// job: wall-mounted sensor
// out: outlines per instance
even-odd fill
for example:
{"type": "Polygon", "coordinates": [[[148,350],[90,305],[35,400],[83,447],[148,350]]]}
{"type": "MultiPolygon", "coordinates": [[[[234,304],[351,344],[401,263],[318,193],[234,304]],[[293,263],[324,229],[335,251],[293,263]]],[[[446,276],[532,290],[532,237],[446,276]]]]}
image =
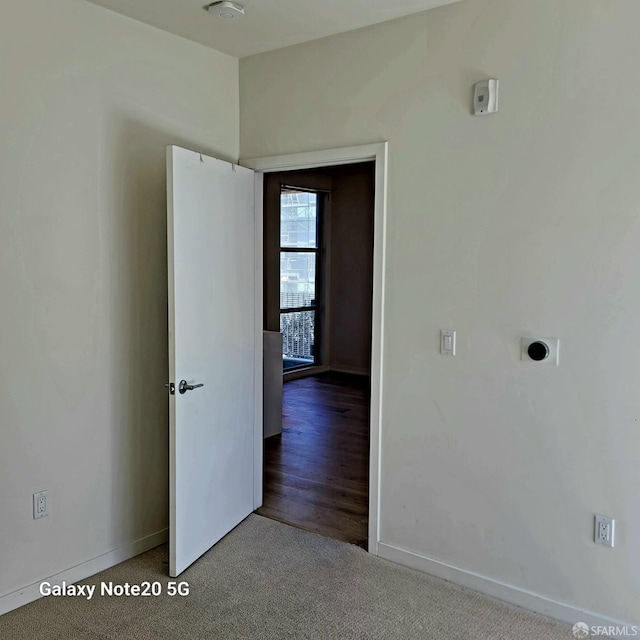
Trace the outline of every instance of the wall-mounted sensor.
{"type": "Polygon", "coordinates": [[[541,364],[559,365],[559,339],[554,338],[523,337],[521,340],[521,360],[541,364]]]}
{"type": "Polygon", "coordinates": [[[474,111],[474,115],[484,115],[494,113],[498,111],[498,97],[499,81],[496,79],[490,79],[478,82],[474,86],[473,105],[474,111]]]}

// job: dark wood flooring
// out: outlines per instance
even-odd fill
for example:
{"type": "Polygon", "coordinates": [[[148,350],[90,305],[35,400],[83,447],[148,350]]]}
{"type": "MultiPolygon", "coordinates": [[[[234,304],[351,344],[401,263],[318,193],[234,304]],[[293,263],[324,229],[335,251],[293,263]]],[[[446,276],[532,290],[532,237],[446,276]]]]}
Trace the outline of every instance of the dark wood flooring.
{"type": "Polygon", "coordinates": [[[283,433],[265,440],[264,477],[264,503],[257,513],[301,528],[367,548],[369,448],[369,378],[332,373],[285,382],[283,393],[283,433]]]}

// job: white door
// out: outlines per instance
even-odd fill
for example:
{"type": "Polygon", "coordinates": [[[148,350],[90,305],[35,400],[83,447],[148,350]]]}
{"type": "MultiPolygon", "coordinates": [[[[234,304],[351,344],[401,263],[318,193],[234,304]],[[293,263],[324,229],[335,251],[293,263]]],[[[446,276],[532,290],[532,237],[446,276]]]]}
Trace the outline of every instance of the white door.
{"type": "Polygon", "coordinates": [[[168,147],[167,152],[168,210],[169,369],[170,381],[175,387],[170,399],[170,576],[176,577],[247,516],[254,509],[254,395],[256,366],[255,251],[254,171],[177,147],[168,147]]]}

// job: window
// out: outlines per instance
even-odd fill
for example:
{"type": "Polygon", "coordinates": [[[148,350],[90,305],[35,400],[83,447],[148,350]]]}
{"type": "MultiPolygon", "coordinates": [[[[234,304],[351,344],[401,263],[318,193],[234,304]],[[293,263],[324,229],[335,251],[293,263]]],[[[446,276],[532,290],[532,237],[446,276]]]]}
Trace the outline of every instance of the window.
{"type": "Polygon", "coordinates": [[[319,194],[314,192],[283,188],[281,192],[280,215],[280,327],[283,337],[283,370],[290,370],[317,364],[318,342],[318,335],[319,266],[319,194]]]}

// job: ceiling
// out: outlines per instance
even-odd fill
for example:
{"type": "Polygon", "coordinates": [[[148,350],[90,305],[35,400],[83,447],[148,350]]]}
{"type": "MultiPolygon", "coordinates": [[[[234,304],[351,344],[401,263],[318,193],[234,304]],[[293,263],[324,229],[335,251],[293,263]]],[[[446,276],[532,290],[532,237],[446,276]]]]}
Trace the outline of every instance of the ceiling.
{"type": "Polygon", "coordinates": [[[161,29],[213,48],[239,58],[351,30],[427,10],[434,7],[452,3],[459,0],[239,0],[245,7],[246,16],[225,21],[205,11],[206,0],[88,0],[91,2],[161,29]]]}

